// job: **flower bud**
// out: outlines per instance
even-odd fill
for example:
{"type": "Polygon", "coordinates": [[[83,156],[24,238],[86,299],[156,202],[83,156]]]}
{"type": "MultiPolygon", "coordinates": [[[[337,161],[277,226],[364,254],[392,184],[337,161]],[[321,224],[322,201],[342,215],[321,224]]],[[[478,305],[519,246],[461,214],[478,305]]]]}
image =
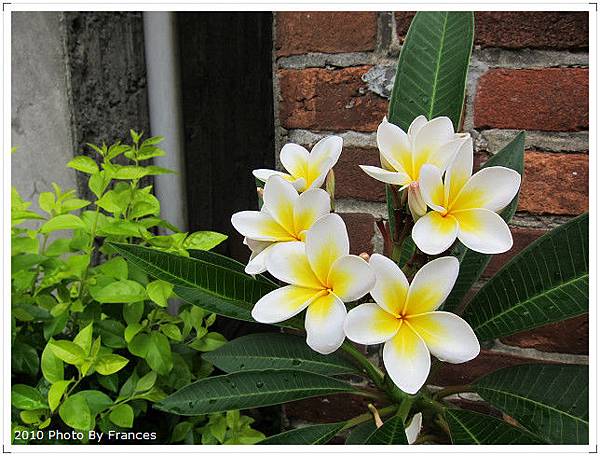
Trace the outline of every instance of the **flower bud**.
{"type": "Polygon", "coordinates": [[[427,211],[427,206],[422,196],[420,191],[418,182],[412,182],[408,188],[408,205],[414,220],[417,220],[424,215],[427,211]]]}

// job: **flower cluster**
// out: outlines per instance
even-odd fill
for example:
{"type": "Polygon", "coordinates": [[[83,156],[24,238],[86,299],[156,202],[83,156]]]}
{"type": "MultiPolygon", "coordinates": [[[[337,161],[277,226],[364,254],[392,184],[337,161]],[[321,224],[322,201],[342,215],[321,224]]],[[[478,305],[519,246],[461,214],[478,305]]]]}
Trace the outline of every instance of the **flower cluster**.
{"type": "MultiPolygon", "coordinates": [[[[454,363],[466,362],[479,354],[479,343],[471,327],[457,315],[438,310],[453,288],[459,272],[459,261],[453,256],[436,257],[418,269],[411,283],[395,261],[375,253],[367,260],[350,254],[347,229],[341,217],[331,212],[330,195],[320,188],[341,154],[342,138],[331,136],[320,140],[310,152],[298,145],[288,144],[281,150],[280,159],[288,173],[263,169],[254,171],[254,176],[265,182],[261,211],[241,211],[232,216],[232,224],[243,236],[252,253],[245,272],[255,274],[266,271],[286,285],[262,297],[254,306],[252,316],[256,321],[270,324],[284,321],[304,311],[308,346],[317,352],[327,354],[337,350],[346,338],[364,345],[384,344],[383,361],[389,376],[400,389],[411,394],[418,392],[428,378],[432,355],[443,361],[454,363]],[[346,304],[359,300],[369,293],[374,301],[359,305],[347,311],[346,304]]],[[[507,225],[497,213],[512,201],[520,186],[520,174],[505,167],[490,167],[473,174],[473,144],[470,135],[455,133],[451,122],[446,116],[429,120],[422,116],[413,121],[407,133],[384,118],[378,129],[377,139],[382,167],[360,166],[369,176],[388,184],[398,193],[406,189],[408,206],[414,222],[412,237],[418,249],[428,255],[438,256],[451,247],[457,239],[472,250],[486,254],[506,252],[512,245],[512,237],[507,225]]]]}

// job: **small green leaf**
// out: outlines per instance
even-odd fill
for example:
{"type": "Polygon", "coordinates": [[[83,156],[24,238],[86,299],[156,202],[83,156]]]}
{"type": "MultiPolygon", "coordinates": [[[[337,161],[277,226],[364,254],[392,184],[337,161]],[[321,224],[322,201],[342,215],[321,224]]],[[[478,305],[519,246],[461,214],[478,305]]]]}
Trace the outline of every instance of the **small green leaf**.
{"type": "Polygon", "coordinates": [[[52,384],[49,389],[48,394],[48,403],[51,411],[53,412],[58,406],[62,397],[66,390],[69,384],[72,383],[72,380],[61,380],[52,384]]]}
{"type": "Polygon", "coordinates": [[[98,198],[100,198],[106,189],[111,180],[109,173],[106,171],[100,171],[92,175],[88,181],[88,187],[94,194],[98,198]]]}
{"type": "Polygon", "coordinates": [[[148,296],[151,300],[157,304],[162,307],[167,307],[168,302],[167,301],[169,297],[173,294],[173,285],[164,281],[160,280],[155,281],[151,282],[147,285],[146,289],[148,296]]]}
{"type": "Polygon", "coordinates": [[[126,303],[123,306],[123,317],[125,321],[128,325],[139,323],[144,311],[144,301],[136,301],[138,302],[126,303]]]}
{"type": "Polygon", "coordinates": [[[49,342],[49,346],[52,351],[54,355],[63,361],[69,364],[77,365],[83,362],[86,356],[86,354],[82,348],[78,345],[73,342],[66,340],[54,340],[49,342]]]}
{"type": "Polygon", "coordinates": [[[185,239],[183,247],[188,250],[210,250],[218,245],[227,239],[226,235],[220,233],[209,231],[201,231],[199,232],[192,233],[185,239]]]}
{"type": "Polygon", "coordinates": [[[82,349],[86,355],[90,353],[92,342],[93,327],[93,323],[90,323],[80,331],[75,337],[73,341],[75,344],[82,348],[82,349]]]}
{"type": "Polygon", "coordinates": [[[193,428],[193,424],[188,421],[182,421],[177,424],[174,428],[171,437],[171,442],[175,443],[184,440],[188,434],[193,428]]]}
{"type": "Polygon", "coordinates": [[[133,339],[143,328],[143,326],[139,323],[132,323],[125,328],[124,335],[125,341],[129,344],[133,339]]]}
{"type": "Polygon", "coordinates": [[[135,392],[143,392],[151,389],[154,385],[157,379],[157,375],[155,371],[151,371],[139,379],[135,387],[135,392]]]}
{"type": "Polygon", "coordinates": [[[22,384],[17,384],[12,386],[11,391],[11,403],[13,407],[23,410],[30,410],[43,409],[48,407],[40,392],[36,389],[30,386],[22,384]]]}
{"type": "Polygon", "coordinates": [[[112,410],[109,416],[110,421],[118,426],[126,428],[131,428],[133,425],[134,414],[133,410],[129,404],[119,404],[112,410]]]}
{"type": "Polygon", "coordinates": [[[48,382],[53,383],[63,380],[64,376],[64,365],[60,358],[55,355],[50,346],[51,342],[49,342],[45,347],[42,353],[41,358],[41,367],[42,373],[44,377],[48,382]]]}
{"type": "Polygon", "coordinates": [[[34,376],[38,373],[40,361],[38,357],[37,350],[33,347],[22,342],[15,342],[12,347],[11,356],[11,362],[13,373],[23,373],[27,375],[34,376]]]}
{"type": "Polygon", "coordinates": [[[92,429],[94,425],[94,420],[87,402],[84,396],[78,395],[74,395],[67,398],[62,404],[59,409],[59,414],[64,423],[76,430],[85,430],[92,429]]]}
{"type": "Polygon", "coordinates": [[[174,324],[169,323],[167,324],[161,325],[160,330],[169,338],[175,341],[182,341],[183,337],[181,332],[178,326],[174,324]]]}
{"type": "Polygon", "coordinates": [[[130,353],[138,357],[145,358],[148,352],[150,345],[150,335],[143,333],[134,336],[127,344],[128,349],[130,353]]]}
{"type": "Polygon", "coordinates": [[[143,286],[136,282],[131,280],[118,280],[92,293],[94,299],[101,303],[127,303],[139,301],[143,301],[146,297],[146,292],[143,286]]]}
{"type": "Polygon", "coordinates": [[[107,261],[95,268],[95,270],[103,274],[118,280],[126,280],[128,277],[128,267],[127,263],[124,259],[120,257],[116,257],[111,259],[107,261]]]}
{"type": "Polygon", "coordinates": [[[190,344],[190,347],[203,352],[207,352],[215,350],[223,346],[227,341],[224,336],[219,333],[215,332],[208,332],[206,335],[190,344]]]}
{"type": "Polygon", "coordinates": [[[145,358],[146,361],[151,368],[161,375],[167,375],[173,367],[173,362],[172,357],[171,346],[167,338],[163,334],[156,332],[152,332],[149,337],[148,349],[145,358]]]}
{"type": "Polygon", "coordinates": [[[62,214],[64,215],[59,215],[49,220],[42,225],[40,232],[44,234],[60,230],[85,229],[86,227],[85,223],[79,217],[72,214],[62,214]]]}
{"type": "Polygon", "coordinates": [[[114,349],[125,348],[127,344],[124,338],[124,333],[125,327],[121,322],[113,320],[102,320],[96,322],[95,325],[104,345],[114,349]]]}
{"type": "Polygon", "coordinates": [[[47,213],[51,215],[55,208],[56,202],[54,194],[50,192],[41,192],[38,199],[38,204],[41,209],[47,213]]]}
{"type": "Polygon", "coordinates": [[[113,354],[101,355],[103,356],[98,357],[94,365],[97,372],[102,375],[109,375],[119,371],[129,362],[129,360],[119,355],[113,354]]]}
{"type": "Polygon", "coordinates": [[[76,157],[70,161],[66,166],[77,170],[87,174],[95,174],[99,172],[98,166],[94,160],[90,157],[81,155],[76,157]]]}

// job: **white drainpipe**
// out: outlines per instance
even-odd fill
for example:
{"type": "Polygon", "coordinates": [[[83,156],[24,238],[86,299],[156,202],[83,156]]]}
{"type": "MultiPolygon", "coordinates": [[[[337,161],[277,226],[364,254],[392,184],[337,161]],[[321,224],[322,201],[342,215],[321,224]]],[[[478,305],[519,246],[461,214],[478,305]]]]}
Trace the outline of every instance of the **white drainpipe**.
{"type": "Polygon", "coordinates": [[[181,86],[179,70],[179,52],[175,13],[169,12],[143,12],[146,69],[147,76],[149,111],[151,134],[164,136],[166,140],[160,145],[167,153],[164,157],[154,157],[154,164],[173,170],[177,174],[170,174],[155,176],[155,194],[161,203],[161,217],[184,231],[188,231],[184,160],[184,149],[183,126],[181,106],[181,86]]]}

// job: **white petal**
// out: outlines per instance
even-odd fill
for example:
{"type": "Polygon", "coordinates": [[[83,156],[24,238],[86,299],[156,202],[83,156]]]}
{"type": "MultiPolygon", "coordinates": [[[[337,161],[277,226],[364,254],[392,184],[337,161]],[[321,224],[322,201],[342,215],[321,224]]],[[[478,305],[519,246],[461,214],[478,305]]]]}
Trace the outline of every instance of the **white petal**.
{"type": "Polygon", "coordinates": [[[421,168],[419,182],[419,190],[422,197],[426,204],[433,209],[441,212],[445,210],[444,186],[442,180],[442,172],[438,167],[428,164],[426,164],[421,168]]]}
{"type": "Polygon", "coordinates": [[[333,352],[341,346],[345,337],[344,328],[344,324],[347,314],[344,304],[332,293],[317,299],[308,307],[305,319],[305,326],[307,333],[307,344],[314,350],[322,354],[328,354],[333,352]]]}
{"type": "Polygon", "coordinates": [[[414,443],[419,435],[422,425],[422,413],[418,412],[420,413],[415,414],[411,420],[410,424],[405,428],[405,432],[407,439],[408,444],[414,444],[414,443]]]}
{"type": "Polygon", "coordinates": [[[333,263],[328,275],[327,283],[330,289],[344,302],[352,302],[364,296],[372,289],[375,282],[375,274],[366,261],[358,256],[352,255],[347,255],[339,258],[333,263]]]}
{"type": "Polygon", "coordinates": [[[377,135],[377,142],[380,153],[392,167],[403,174],[410,174],[412,171],[412,148],[408,136],[401,128],[396,125],[391,123],[385,120],[378,126],[377,135]]]}
{"type": "Polygon", "coordinates": [[[518,192],[521,181],[521,176],[517,171],[507,168],[499,166],[484,168],[473,175],[465,185],[452,206],[452,210],[483,208],[498,212],[509,204],[518,192]]]}
{"type": "Polygon", "coordinates": [[[424,115],[420,115],[414,119],[409,127],[408,132],[408,136],[414,140],[414,139],[418,133],[425,124],[427,124],[427,119],[424,115]]]}
{"type": "Polygon", "coordinates": [[[268,271],[276,278],[284,282],[302,287],[318,289],[324,289],[323,285],[316,277],[309,264],[305,251],[305,244],[302,242],[291,242],[279,243],[272,248],[265,262],[268,271]]]}
{"type": "Polygon", "coordinates": [[[264,187],[264,193],[263,198],[265,210],[283,227],[290,233],[294,233],[294,206],[299,197],[297,192],[291,183],[284,180],[278,176],[272,176],[267,181],[264,187]]]}
{"type": "Polygon", "coordinates": [[[471,137],[469,136],[461,145],[454,159],[446,172],[444,183],[445,191],[445,199],[447,203],[452,203],[460,191],[469,179],[471,177],[473,166],[473,142],[471,137]]]}
{"type": "Polygon", "coordinates": [[[270,252],[271,247],[277,244],[275,243],[266,242],[260,241],[248,240],[247,243],[252,250],[252,254],[246,267],[245,266],[245,271],[247,274],[254,275],[262,273],[266,271],[266,259],[270,252]]]}
{"type": "MultiPolygon", "coordinates": [[[[466,138],[455,138],[442,144],[436,149],[432,150],[425,162],[438,167],[443,171],[445,171],[455,158],[460,148],[467,140],[466,138]]],[[[472,147],[471,152],[472,154],[472,147]]]]}
{"type": "Polygon", "coordinates": [[[329,171],[338,161],[342,150],[343,140],[340,136],[329,136],[319,140],[312,149],[309,156],[307,177],[309,188],[318,188],[322,186],[329,171]]]}
{"type": "Polygon", "coordinates": [[[512,235],[508,226],[504,220],[496,213],[486,209],[472,209],[452,213],[459,225],[458,238],[468,248],[477,252],[488,254],[497,254],[509,251],[513,244],[512,235]]]}
{"type": "Polygon", "coordinates": [[[400,321],[395,317],[374,303],[366,303],[358,306],[350,310],[345,322],[344,329],[346,336],[351,340],[360,344],[369,345],[379,344],[385,342],[395,336],[399,329],[400,325],[400,321]]]}
{"type": "Polygon", "coordinates": [[[456,239],[458,234],[458,225],[453,216],[449,215],[445,216],[441,216],[438,212],[430,211],[424,216],[418,219],[412,230],[412,237],[414,242],[419,249],[429,255],[436,255],[442,253],[450,247],[456,239]]]}
{"type": "Polygon", "coordinates": [[[436,311],[409,319],[410,325],[419,335],[424,341],[432,355],[445,362],[456,363],[462,363],[475,358],[480,353],[480,346],[476,336],[468,323],[456,315],[448,312],[436,311]]]}
{"type": "Polygon", "coordinates": [[[292,177],[290,175],[279,171],[267,169],[256,169],[251,172],[255,178],[263,182],[267,181],[270,176],[276,175],[288,180],[292,177]]]}
{"type": "Polygon", "coordinates": [[[384,346],[383,354],[383,358],[387,373],[395,384],[403,391],[410,394],[416,394],[424,384],[429,374],[431,363],[429,352],[423,340],[415,333],[406,324],[402,324],[396,336],[386,342],[384,346]]]}
{"type": "Polygon", "coordinates": [[[390,184],[397,185],[401,186],[409,184],[412,180],[408,175],[402,172],[398,172],[388,171],[384,169],[373,166],[365,165],[359,165],[362,170],[370,176],[378,181],[390,184]]]}
{"type": "Polygon", "coordinates": [[[234,228],[244,236],[259,241],[284,241],[295,240],[295,238],[273,219],[270,214],[265,212],[251,211],[242,211],[232,215],[231,221],[234,228]]]}
{"type": "Polygon", "coordinates": [[[285,169],[295,178],[306,177],[307,173],[309,152],[303,147],[297,144],[289,143],[284,145],[280,153],[280,160],[285,169]]]}
{"type": "Polygon", "coordinates": [[[375,272],[376,277],[376,281],[371,293],[372,297],[381,308],[393,315],[399,315],[403,308],[409,288],[409,284],[407,278],[397,264],[390,259],[380,254],[372,254],[369,260],[369,263],[375,272]]]}
{"type": "Polygon", "coordinates": [[[345,224],[340,216],[332,213],[319,218],[308,231],[306,235],[306,252],[310,265],[316,276],[320,279],[322,283],[326,283],[331,266],[337,259],[349,254],[349,239],[345,224]]]}
{"type": "Polygon", "coordinates": [[[452,290],[458,276],[459,270],[459,262],[456,257],[450,256],[446,256],[433,260],[422,267],[415,275],[409,289],[405,311],[407,315],[416,315],[422,313],[434,311],[442,304],[452,290]]]}
{"type": "Polygon", "coordinates": [[[315,223],[318,218],[329,213],[331,208],[331,204],[330,195],[325,191],[321,189],[310,189],[301,194],[296,202],[294,209],[294,224],[295,232],[299,234],[308,229],[315,223]]]}
{"type": "Polygon", "coordinates": [[[421,152],[421,151],[433,148],[437,150],[441,145],[454,139],[454,130],[452,122],[448,117],[442,116],[431,120],[421,127],[415,137],[415,151],[421,152]]]}
{"type": "Polygon", "coordinates": [[[255,305],[252,311],[252,316],[257,322],[270,324],[282,322],[290,318],[304,310],[313,300],[319,297],[319,292],[312,289],[308,289],[289,285],[273,291],[262,297],[255,305]]]}

